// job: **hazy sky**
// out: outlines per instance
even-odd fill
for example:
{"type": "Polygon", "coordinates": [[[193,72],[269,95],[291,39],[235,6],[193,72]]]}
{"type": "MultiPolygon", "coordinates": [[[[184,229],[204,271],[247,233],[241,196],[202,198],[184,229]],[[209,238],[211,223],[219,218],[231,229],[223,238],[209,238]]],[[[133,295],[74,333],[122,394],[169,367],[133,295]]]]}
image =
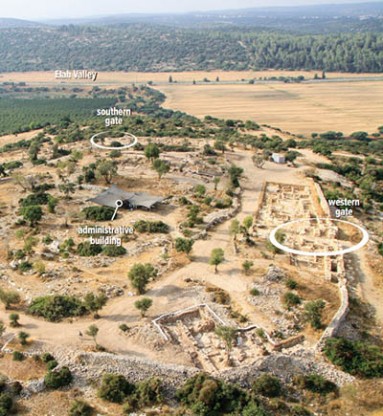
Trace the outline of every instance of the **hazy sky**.
{"type": "Polygon", "coordinates": [[[293,5],[329,3],[342,3],[363,2],[363,0],[191,0],[187,1],[183,0],[145,0],[141,1],[133,0],[1,0],[0,9],[0,17],[10,17],[28,19],[40,19],[70,17],[78,17],[104,15],[110,15],[124,13],[145,13],[184,12],[202,10],[227,9],[268,6],[284,6],[293,5]]]}

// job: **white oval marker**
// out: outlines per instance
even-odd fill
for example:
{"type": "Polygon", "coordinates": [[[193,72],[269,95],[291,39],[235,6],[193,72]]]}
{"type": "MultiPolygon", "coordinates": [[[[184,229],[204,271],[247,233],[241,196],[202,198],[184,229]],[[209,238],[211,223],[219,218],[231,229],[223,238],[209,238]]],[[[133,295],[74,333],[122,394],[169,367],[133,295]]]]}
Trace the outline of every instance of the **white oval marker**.
{"type": "Polygon", "coordinates": [[[132,143],[122,146],[118,147],[110,146],[106,146],[96,143],[95,140],[97,137],[108,132],[104,131],[96,134],[92,136],[90,140],[91,144],[97,148],[104,150],[122,150],[130,148],[134,146],[138,143],[138,141],[137,137],[129,133],[125,133],[124,137],[128,136],[132,139],[132,143]]]}
{"type": "Polygon", "coordinates": [[[116,205],[116,209],[115,210],[112,218],[111,220],[112,222],[115,218],[120,207],[121,208],[124,204],[122,200],[116,200],[115,205],[116,205]]]}
{"type": "Polygon", "coordinates": [[[369,240],[369,234],[365,229],[358,225],[351,222],[342,220],[327,218],[309,218],[307,219],[300,219],[285,223],[281,225],[276,228],[270,233],[269,238],[270,242],[276,247],[285,252],[292,254],[304,256],[321,257],[344,255],[359,250],[367,244],[369,240]],[[305,251],[297,250],[287,247],[276,240],[276,236],[277,232],[289,225],[303,222],[312,221],[316,221],[318,220],[325,220],[336,221],[344,223],[352,226],[358,229],[362,234],[362,240],[357,244],[349,248],[341,250],[336,251],[320,252],[309,252],[305,251]]]}

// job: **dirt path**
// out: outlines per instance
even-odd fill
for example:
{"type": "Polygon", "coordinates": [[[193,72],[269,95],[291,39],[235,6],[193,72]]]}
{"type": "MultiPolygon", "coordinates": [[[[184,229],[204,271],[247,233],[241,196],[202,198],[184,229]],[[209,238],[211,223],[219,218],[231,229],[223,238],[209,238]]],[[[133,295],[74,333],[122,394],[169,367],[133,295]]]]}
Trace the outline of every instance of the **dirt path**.
{"type": "MultiPolygon", "coordinates": [[[[131,326],[146,322],[158,315],[194,305],[199,302],[195,290],[185,284],[185,278],[197,279],[222,288],[230,294],[233,304],[240,308],[240,312],[248,315],[250,321],[259,323],[267,329],[270,324],[267,317],[255,313],[246,300],[252,279],[243,275],[241,271],[241,259],[232,251],[232,242],[229,232],[230,220],[212,229],[207,240],[197,241],[192,249],[193,261],[185,266],[159,279],[150,286],[146,296],[153,298],[153,306],[149,312],[149,317],[142,321],[134,305],[137,296],[132,296],[127,289],[122,297],[110,300],[101,313],[101,318],[96,321],[90,317],[75,319],[71,322],[67,321],[58,324],[50,323],[22,313],[20,320],[23,326],[21,329],[29,333],[33,339],[54,346],[68,347],[72,349],[88,349],[92,343],[91,338],[85,335],[86,329],[89,325],[95,323],[99,328],[98,342],[109,350],[117,353],[128,354],[150,358],[157,358],[159,353],[140,344],[139,349],[132,338],[122,333],[119,329],[121,322],[131,326]],[[218,246],[225,251],[225,263],[219,266],[219,273],[215,275],[213,267],[208,264],[211,251],[218,246]]],[[[251,152],[238,150],[227,154],[228,160],[244,169],[244,178],[240,181],[243,189],[241,209],[237,216],[239,221],[254,213],[264,181],[269,180],[289,184],[301,184],[304,179],[299,169],[267,162],[263,169],[256,168],[251,159],[251,152]]],[[[7,324],[9,311],[1,310],[0,318],[7,324]]],[[[177,357],[170,356],[162,358],[163,362],[168,359],[174,361],[177,357]]],[[[8,328],[8,334],[19,332],[8,328]]]]}

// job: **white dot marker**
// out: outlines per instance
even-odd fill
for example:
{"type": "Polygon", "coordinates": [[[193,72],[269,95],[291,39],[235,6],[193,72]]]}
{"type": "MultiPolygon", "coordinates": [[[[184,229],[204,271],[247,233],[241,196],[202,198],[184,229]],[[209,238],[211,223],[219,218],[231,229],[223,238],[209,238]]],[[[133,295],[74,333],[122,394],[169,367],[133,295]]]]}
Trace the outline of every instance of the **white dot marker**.
{"type": "Polygon", "coordinates": [[[115,218],[120,207],[121,208],[124,204],[122,200],[117,200],[115,203],[116,208],[112,217],[111,221],[113,221],[115,218]]]}

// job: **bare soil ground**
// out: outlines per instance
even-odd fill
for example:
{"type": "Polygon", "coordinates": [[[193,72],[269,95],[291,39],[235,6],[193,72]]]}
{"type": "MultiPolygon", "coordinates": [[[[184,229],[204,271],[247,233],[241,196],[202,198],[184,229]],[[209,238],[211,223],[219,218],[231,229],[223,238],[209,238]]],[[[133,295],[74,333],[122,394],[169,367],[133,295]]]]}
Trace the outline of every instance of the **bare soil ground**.
{"type": "MultiPolygon", "coordinates": [[[[194,81],[201,82],[206,78],[214,82],[218,76],[220,81],[231,82],[235,82],[262,77],[270,77],[289,76],[294,77],[301,75],[308,79],[313,79],[315,74],[319,71],[295,71],[269,70],[267,71],[201,71],[179,72],[174,73],[166,72],[99,72],[96,84],[103,83],[137,83],[153,81],[154,82],[167,83],[171,74],[175,82],[192,82],[194,81]]],[[[48,83],[52,82],[59,83],[67,83],[55,80],[54,71],[47,71],[45,72],[27,72],[5,73],[0,75],[0,82],[17,82],[40,83],[48,83]]],[[[327,79],[340,78],[374,78],[382,74],[359,74],[337,73],[327,73],[327,79]]],[[[71,83],[82,83],[85,81],[77,80],[70,80],[71,83]]]]}

